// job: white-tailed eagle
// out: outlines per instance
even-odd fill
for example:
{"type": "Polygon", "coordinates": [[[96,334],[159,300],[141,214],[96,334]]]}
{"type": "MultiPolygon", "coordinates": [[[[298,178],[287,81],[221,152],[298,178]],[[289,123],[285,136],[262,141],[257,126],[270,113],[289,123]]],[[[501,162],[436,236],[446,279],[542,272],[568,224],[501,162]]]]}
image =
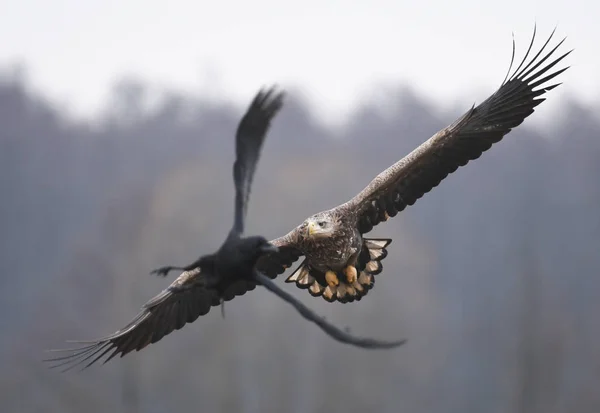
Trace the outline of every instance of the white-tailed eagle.
{"type": "Polygon", "coordinates": [[[570,51],[557,57],[553,56],[565,39],[543,55],[555,31],[529,61],[536,33],[535,29],[528,51],[520,64],[511,75],[515,49],[514,38],[511,64],[505,79],[497,91],[479,105],[471,108],[454,122],[438,132],[406,156],[382,172],[365,188],[347,202],[309,217],[300,225],[285,235],[272,241],[279,249],[278,254],[265,254],[256,265],[263,272],[273,279],[302,257],[301,265],[285,280],[309,291],[312,296],[320,296],[330,302],[338,301],[343,303],[361,299],[373,287],[376,275],[383,271],[381,262],[387,255],[387,248],[392,240],[364,237],[375,226],[387,220],[414,203],[458,168],[477,158],[533,113],[535,107],[546,99],[542,96],[559,85],[553,81],[569,67],[556,70],[556,65],[568,55],[570,51]]]}

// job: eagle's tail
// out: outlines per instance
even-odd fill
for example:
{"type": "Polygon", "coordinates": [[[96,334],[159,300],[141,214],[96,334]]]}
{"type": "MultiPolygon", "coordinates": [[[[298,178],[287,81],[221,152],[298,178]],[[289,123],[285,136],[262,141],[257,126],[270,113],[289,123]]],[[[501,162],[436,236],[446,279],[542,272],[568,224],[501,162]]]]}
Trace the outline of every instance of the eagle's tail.
{"type": "Polygon", "coordinates": [[[374,276],[380,273],[383,269],[381,261],[387,256],[387,252],[386,248],[392,241],[392,239],[385,239],[365,238],[363,241],[363,247],[356,263],[357,279],[351,286],[347,281],[346,275],[341,271],[337,274],[339,284],[336,286],[329,286],[325,279],[325,274],[309,266],[306,258],[300,265],[286,280],[287,283],[295,282],[297,286],[302,289],[308,289],[309,293],[315,297],[322,296],[326,301],[331,302],[338,301],[342,303],[346,303],[360,300],[369,290],[373,288],[375,280],[374,276]]]}

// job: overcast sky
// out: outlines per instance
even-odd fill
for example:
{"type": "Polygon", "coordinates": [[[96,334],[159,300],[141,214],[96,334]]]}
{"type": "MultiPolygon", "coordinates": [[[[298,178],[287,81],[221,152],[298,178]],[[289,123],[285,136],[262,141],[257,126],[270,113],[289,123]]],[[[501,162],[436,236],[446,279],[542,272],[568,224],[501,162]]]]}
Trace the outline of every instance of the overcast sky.
{"type": "Polygon", "coordinates": [[[431,100],[443,106],[480,102],[497,87],[504,77],[510,60],[512,32],[517,43],[517,57],[523,56],[536,21],[540,43],[557,24],[556,40],[568,36],[564,49],[576,48],[567,62],[573,67],[561,77],[565,84],[548,99],[554,104],[572,96],[597,104],[600,90],[599,3],[589,0],[504,1],[454,0],[409,1],[403,0],[305,0],[295,2],[276,0],[169,0],[0,0],[0,65],[22,62],[28,66],[31,83],[55,101],[66,104],[75,114],[89,116],[105,102],[113,82],[122,75],[136,75],[154,84],[216,96],[245,105],[261,85],[276,82],[289,89],[296,86],[323,114],[326,121],[335,122],[353,108],[360,98],[377,96],[390,83],[407,82],[431,100]]]}

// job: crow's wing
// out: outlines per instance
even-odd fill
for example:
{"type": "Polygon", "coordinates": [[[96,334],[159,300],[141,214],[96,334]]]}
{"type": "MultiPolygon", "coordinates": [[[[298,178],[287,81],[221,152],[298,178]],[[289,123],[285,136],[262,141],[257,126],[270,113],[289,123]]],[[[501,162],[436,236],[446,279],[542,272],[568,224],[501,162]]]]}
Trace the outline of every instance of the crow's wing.
{"type": "Polygon", "coordinates": [[[324,332],[337,341],[357,347],[369,349],[389,349],[397,347],[405,343],[407,340],[386,341],[363,337],[354,336],[348,331],[343,331],[327,321],[324,317],[320,316],[306,306],[300,301],[295,298],[290,294],[281,289],[266,276],[260,272],[256,272],[254,276],[257,282],[279,297],[293,306],[300,314],[304,318],[318,325],[324,332]]]}
{"type": "Polygon", "coordinates": [[[233,167],[233,173],[236,193],[235,198],[235,215],[233,231],[239,234],[244,233],[244,224],[252,182],[262,146],[272,119],[282,107],[283,101],[283,92],[276,93],[274,86],[267,90],[261,89],[252,102],[246,113],[240,122],[236,135],[236,160],[233,167]]]}
{"type": "Polygon", "coordinates": [[[438,132],[408,155],[377,176],[368,186],[352,199],[338,208],[357,215],[359,230],[363,233],[368,232],[376,225],[401,211],[435,187],[449,174],[470,161],[476,159],[513,129],[523,122],[545,98],[540,97],[560,84],[546,84],[569,67],[547,73],[557,64],[568,55],[570,51],[557,58],[550,59],[564,39],[547,54],[541,55],[553,36],[551,35],[537,54],[526,64],[527,59],[535,38],[535,30],[528,50],[521,64],[509,78],[510,67],[506,78],[499,89],[477,107],[473,107],[451,125],[438,132]]]}
{"type": "MultiPolygon", "coordinates": [[[[84,344],[85,346],[73,349],[49,350],[53,352],[69,352],[70,354],[50,359],[44,360],[53,363],[52,367],[64,367],[65,371],[86,362],[85,368],[106,356],[104,364],[118,354],[122,357],[133,350],[139,351],[150,344],[155,343],[175,330],[181,329],[185,324],[194,322],[198,317],[207,314],[212,306],[220,305],[220,297],[215,287],[217,280],[209,272],[199,268],[184,272],[166,289],[145,304],[139,314],[127,325],[113,334],[93,341],[71,341],[75,343],[84,344]]],[[[232,284],[227,289],[225,300],[230,299],[237,295],[236,286],[232,284]]]]}

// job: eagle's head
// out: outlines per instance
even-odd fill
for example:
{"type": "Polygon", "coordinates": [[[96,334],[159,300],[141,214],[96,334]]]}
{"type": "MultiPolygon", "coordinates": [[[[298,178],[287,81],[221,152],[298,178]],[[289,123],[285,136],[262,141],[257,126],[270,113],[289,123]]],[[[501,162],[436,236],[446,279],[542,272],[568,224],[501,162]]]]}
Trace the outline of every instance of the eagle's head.
{"type": "Polygon", "coordinates": [[[302,226],[306,229],[305,237],[311,239],[327,238],[333,236],[338,226],[338,220],[329,211],[325,211],[316,214],[306,219],[302,226]]]}

